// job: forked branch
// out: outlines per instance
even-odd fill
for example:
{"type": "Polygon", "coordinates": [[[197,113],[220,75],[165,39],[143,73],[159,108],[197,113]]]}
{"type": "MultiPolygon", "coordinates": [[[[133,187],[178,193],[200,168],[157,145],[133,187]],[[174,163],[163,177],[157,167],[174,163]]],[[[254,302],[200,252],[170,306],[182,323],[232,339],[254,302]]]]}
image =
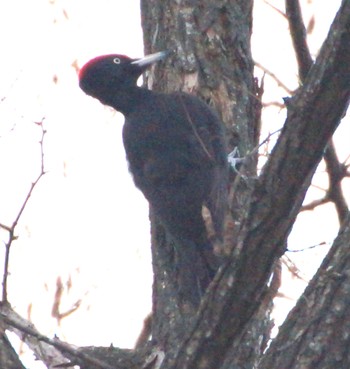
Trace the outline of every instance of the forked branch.
{"type": "Polygon", "coordinates": [[[40,146],[41,160],[40,172],[35,180],[33,181],[21,207],[18,212],[16,217],[11,226],[8,226],[0,223],[0,227],[8,232],[8,239],[5,245],[4,271],[2,283],[2,302],[5,303],[8,301],[7,292],[7,280],[9,273],[9,267],[10,251],[12,243],[16,240],[17,237],[15,233],[18,223],[23,213],[34,190],[38,183],[45,173],[44,164],[44,139],[46,132],[43,125],[44,118],[39,122],[35,122],[41,129],[41,137],[39,141],[40,146]]]}

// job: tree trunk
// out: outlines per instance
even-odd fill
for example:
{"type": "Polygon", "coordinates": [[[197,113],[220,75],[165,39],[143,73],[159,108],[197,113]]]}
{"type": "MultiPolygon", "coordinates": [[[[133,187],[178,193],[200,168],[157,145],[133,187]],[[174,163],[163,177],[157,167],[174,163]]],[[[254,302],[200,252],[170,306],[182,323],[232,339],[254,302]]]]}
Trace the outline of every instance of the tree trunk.
{"type": "MultiPolygon", "coordinates": [[[[42,336],[30,324],[26,326],[16,318],[11,308],[0,305],[1,333],[8,329],[24,332],[23,341],[31,337],[55,347],[83,369],[113,368],[216,369],[346,369],[350,367],[349,343],[350,259],[348,251],[350,240],[350,217],[344,220],[343,227],[322,266],[283,325],[277,337],[265,353],[271,327],[270,314],[274,295],[279,285],[279,257],[284,253],[288,235],[299,211],[313,174],[324,153],[326,146],[347,109],[350,97],[350,0],[343,0],[326,40],[314,64],[303,72],[303,83],[294,96],[286,101],[288,115],[279,139],[258,178],[256,174],[257,157],[254,150],[258,142],[260,126],[260,93],[254,79],[250,44],[253,0],[177,0],[140,0],[146,54],[166,49],[174,52],[165,63],[154,67],[145,79],[149,88],[165,92],[186,91],[199,96],[217,111],[226,125],[229,148],[239,147],[240,156],[247,156],[237,176],[232,175],[230,204],[231,210],[226,229],[227,257],[202,299],[196,302],[183,300],[179,294],[178,267],[174,247],[167,239],[164,231],[151,211],[153,268],[154,275],[151,341],[140,343],[138,350],[125,350],[114,348],[85,348],[75,349],[59,341],[42,336]]],[[[8,365],[16,366],[12,350],[4,335],[5,349],[8,365]]],[[[289,1],[289,12],[298,8],[289,1]]]]}
{"type": "MultiPolygon", "coordinates": [[[[328,142],[341,119],[349,101],[349,66],[350,60],[349,1],[344,1],[324,45],[304,84],[293,98],[287,101],[288,117],[278,142],[260,177],[254,181],[251,176],[256,172],[256,161],[254,157],[244,169],[249,181],[241,180],[234,197],[232,215],[238,227],[229,228],[234,244],[231,248],[232,256],[219,272],[205,295],[198,312],[197,307],[184,303],[178,298],[173,248],[167,243],[161,228],[152,218],[152,241],[155,281],[152,337],[166,353],[164,368],[254,368],[264,346],[253,338],[265,337],[269,330],[268,315],[271,304],[271,292],[267,287],[276,260],[284,253],[287,238],[297,215],[314,172],[328,142]]],[[[228,140],[231,148],[238,146],[241,154],[246,155],[256,146],[259,132],[259,107],[258,92],[254,82],[250,45],[252,1],[221,1],[214,4],[208,1],[188,1],[174,2],[154,0],[141,2],[142,16],[146,54],[166,49],[175,52],[165,65],[156,67],[147,77],[148,87],[165,92],[183,89],[202,98],[219,112],[228,129],[228,140]]]]}
{"type": "MultiPolygon", "coordinates": [[[[180,2],[157,0],[146,0],[141,2],[142,24],[144,32],[145,55],[162,50],[171,50],[173,54],[167,61],[165,66],[157,67],[147,76],[148,87],[162,92],[185,91],[196,95],[204,100],[218,112],[227,128],[228,145],[230,150],[237,146],[241,156],[249,154],[258,143],[260,120],[260,101],[257,95],[257,88],[253,74],[253,62],[250,49],[250,43],[252,20],[252,1],[209,1],[184,1],[180,2]]],[[[162,228],[151,213],[154,278],[153,303],[153,323],[152,338],[165,350],[179,344],[197,312],[198,306],[182,300],[178,293],[178,275],[175,265],[174,247],[167,242],[162,228]]],[[[237,228],[247,209],[250,190],[249,182],[236,181],[234,203],[232,215],[237,228]]],[[[252,155],[245,165],[244,170],[247,176],[256,175],[257,156],[252,155]]]]}
{"type": "Polygon", "coordinates": [[[259,369],[284,368],[300,369],[305,368],[316,369],[349,369],[350,361],[350,257],[349,251],[350,239],[350,217],[348,217],[332,247],[328,255],[323,262],[319,270],[294,308],[290,313],[280,330],[278,337],[273,342],[263,359],[259,369]]]}

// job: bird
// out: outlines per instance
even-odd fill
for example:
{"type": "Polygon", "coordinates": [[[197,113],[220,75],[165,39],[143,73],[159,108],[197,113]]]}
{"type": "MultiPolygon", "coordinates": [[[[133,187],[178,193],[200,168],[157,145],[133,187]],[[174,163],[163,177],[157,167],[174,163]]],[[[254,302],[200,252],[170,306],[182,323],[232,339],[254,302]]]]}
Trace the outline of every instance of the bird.
{"type": "Polygon", "coordinates": [[[87,62],[79,71],[79,86],[88,95],[99,100],[103,104],[109,106],[122,113],[125,118],[122,134],[128,165],[136,187],[140,189],[149,203],[152,210],[174,244],[180,270],[184,270],[181,284],[188,295],[192,293],[189,286],[195,278],[200,291],[205,290],[215,273],[218,266],[212,243],[209,239],[201,210],[205,205],[210,212],[216,239],[222,241],[228,191],[228,165],[224,126],[218,115],[211,107],[198,97],[184,92],[161,93],[137,85],[137,80],[150,66],[167,58],[170,52],[163,51],[135,59],[119,54],[112,54],[99,56],[87,62]]]}

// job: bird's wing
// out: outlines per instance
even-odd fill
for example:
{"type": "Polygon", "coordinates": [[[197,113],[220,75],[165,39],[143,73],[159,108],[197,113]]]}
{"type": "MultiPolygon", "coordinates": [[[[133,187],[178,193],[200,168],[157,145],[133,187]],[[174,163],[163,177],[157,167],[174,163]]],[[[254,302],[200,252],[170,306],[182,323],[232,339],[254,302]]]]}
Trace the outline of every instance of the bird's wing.
{"type": "Polygon", "coordinates": [[[184,110],[185,115],[197,142],[198,152],[201,151],[200,157],[209,164],[212,177],[211,180],[211,190],[207,198],[207,206],[210,212],[216,235],[220,240],[223,236],[223,228],[228,199],[228,168],[227,155],[224,126],[220,119],[217,115],[209,106],[199,99],[191,95],[185,94],[177,94],[176,96],[184,110]]]}

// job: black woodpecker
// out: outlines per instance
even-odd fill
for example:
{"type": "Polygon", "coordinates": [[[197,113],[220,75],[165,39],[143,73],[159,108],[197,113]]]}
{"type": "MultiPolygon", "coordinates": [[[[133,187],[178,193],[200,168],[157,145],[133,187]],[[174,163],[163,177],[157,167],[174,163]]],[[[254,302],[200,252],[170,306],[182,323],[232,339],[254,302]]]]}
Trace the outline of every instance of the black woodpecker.
{"type": "MultiPolygon", "coordinates": [[[[201,290],[205,289],[216,271],[212,246],[208,239],[202,212],[203,204],[209,209],[217,239],[222,240],[225,211],[227,203],[228,167],[223,125],[215,112],[205,103],[197,97],[180,92],[166,94],[153,91],[137,86],[137,81],[141,74],[152,64],[167,57],[168,52],[159,52],[140,59],[132,59],[123,55],[114,54],[96,57],[83,66],[79,75],[79,85],[86,94],[98,99],[101,103],[112,107],[124,115],[123,140],[129,165],[135,184],[143,193],[149,202],[152,209],[162,224],[174,243],[180,269],[190,270],[189,274],[196,275],[198,285],[201,290]]],[[[183,276],[183,284],[190,284],[192,276],[183,276]]]]}

